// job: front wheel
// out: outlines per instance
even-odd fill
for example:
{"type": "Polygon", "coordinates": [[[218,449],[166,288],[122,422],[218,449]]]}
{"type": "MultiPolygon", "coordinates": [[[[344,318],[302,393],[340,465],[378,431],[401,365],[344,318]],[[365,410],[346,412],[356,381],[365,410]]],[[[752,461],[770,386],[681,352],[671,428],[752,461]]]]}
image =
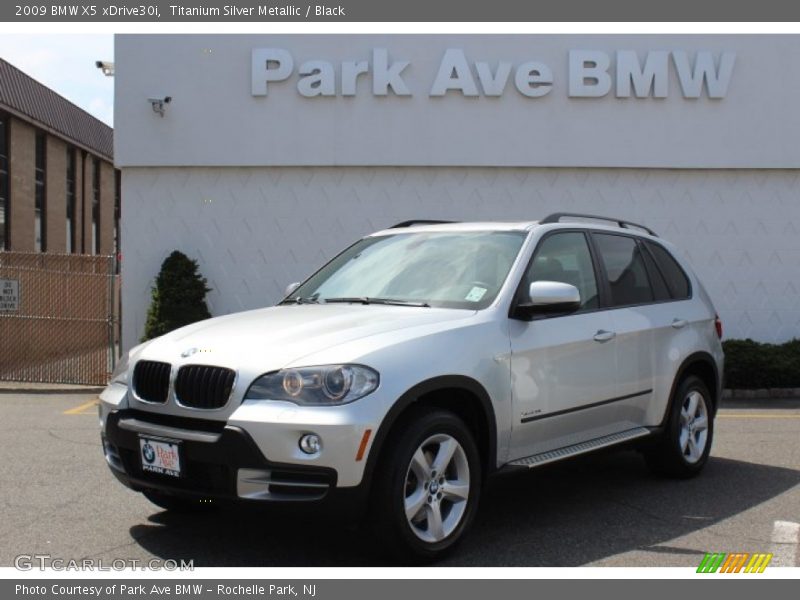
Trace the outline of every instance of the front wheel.
{"type": "Polygon", "coordinates": [[[713,437],[713,411],[710,393],[702,380],[695,376],[689,376],[682,380],[677,387],[671,403],[670,412],[665,429],[657,443],[644,451],[649,468],[656,473],[675,477],[684,478],[695,476],[701,471],[708,459],[713,437]]]}
{"type": "Polygon", "coordinates": [[[379,543],[389,543],[391,551],[407,562],[428,562],[442,557],[458,543],[471,524],[477,509],[482,479],[480,459],[472,433],[456,415],[442,410],[430,409],[415,412],[412,419],[406,421],[386,446],[390,453],[380,461],[376,475],[376,486],[372,501],[372,518],[379,543]]]}

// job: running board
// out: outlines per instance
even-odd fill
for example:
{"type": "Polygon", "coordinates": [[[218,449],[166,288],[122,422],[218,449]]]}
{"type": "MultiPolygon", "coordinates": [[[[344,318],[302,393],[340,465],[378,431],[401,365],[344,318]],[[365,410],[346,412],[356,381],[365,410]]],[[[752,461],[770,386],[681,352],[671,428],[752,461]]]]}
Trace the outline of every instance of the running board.
{"type": "Polygon", "coordinates": [[[509,462],[509,465],[533,468],[549,463],[575,456],[649,435],[650,431],[642,426],[633,429],[597,438],[584,442],[552,450],[509,462]]]}

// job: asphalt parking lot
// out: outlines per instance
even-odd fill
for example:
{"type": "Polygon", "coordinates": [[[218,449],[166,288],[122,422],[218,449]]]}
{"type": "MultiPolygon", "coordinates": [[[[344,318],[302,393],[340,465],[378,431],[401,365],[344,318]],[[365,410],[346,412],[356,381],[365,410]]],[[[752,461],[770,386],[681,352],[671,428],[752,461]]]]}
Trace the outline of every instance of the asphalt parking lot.
{"type": "MultiPolygon", "coordinates": [[[[780,523],[800,523],[800,401],[784,401],[778,404],[725,406],[720,412],[711,460],[701,477],[687,481],[669,481],[650,476],[638,454],[632,451],[610,452],[496,480],[490,485],[473,532],[455,554],[442,564],[453,566],[697,566],[705,552],[774,552],[773,565],[798,565],[797,539],[779,535],[780,523]]],[[[193,516],[169,515],[120,485],[109,472],[101,454],[93,390],[55,388],[27,390],[5,384],[0,390],[0,501],[3,507],[0,522],[0,566],[12,566],[18,554],[45,554],[64,559],[194,559],[194,566],[328,566],[388,565],[367,534],[331,518],[305,515],[299,520],[269,511],[222,510],[193,516]]]]}

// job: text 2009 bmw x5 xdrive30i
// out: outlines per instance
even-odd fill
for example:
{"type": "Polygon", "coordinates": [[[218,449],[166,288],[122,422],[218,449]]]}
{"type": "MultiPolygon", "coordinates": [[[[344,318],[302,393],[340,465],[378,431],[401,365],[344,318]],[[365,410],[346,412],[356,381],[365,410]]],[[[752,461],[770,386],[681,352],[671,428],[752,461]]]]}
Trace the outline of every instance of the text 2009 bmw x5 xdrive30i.
{"type": "Polygon", "coordinates": [[[364,506],[385,542],[411,559],[432,559],[451,549],[471,525],[486,477],[499,469],[534,467],[612,445],[636,441],[653,470],[684,478],[700,472],[709,455],[722,374],[721,326],[710,299],[688,265],[668,245],[646,229],[628,222],[557,214],[535,223],[405,223],[360,239],[300,285],[293,287],[278,306],[215,318],[190,325],[132,349],[119,364],[100,400],[103,451],[118,480],[166,509],[190,508],[208,499],[261,503],[329,502],[343,497],[349,505],[364,506]]]}

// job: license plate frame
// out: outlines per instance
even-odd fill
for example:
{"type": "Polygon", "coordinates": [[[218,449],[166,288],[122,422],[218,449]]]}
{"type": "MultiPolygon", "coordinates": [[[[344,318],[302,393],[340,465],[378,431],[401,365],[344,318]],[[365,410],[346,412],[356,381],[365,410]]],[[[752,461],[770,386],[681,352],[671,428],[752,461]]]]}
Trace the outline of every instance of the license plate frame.
{"type": "Polygon", "coordinates": [[[184,475],[183,466],[183,454],[181,441],[177,440],[139,434],[139,451],[140,467],[144,473],[160,475],[176,479],[180,479],[184,475]]]}

